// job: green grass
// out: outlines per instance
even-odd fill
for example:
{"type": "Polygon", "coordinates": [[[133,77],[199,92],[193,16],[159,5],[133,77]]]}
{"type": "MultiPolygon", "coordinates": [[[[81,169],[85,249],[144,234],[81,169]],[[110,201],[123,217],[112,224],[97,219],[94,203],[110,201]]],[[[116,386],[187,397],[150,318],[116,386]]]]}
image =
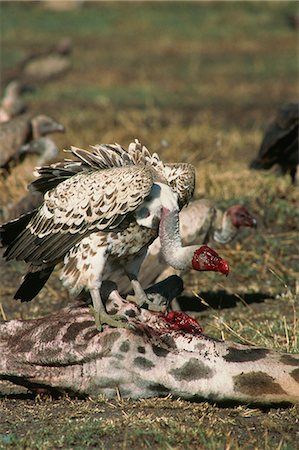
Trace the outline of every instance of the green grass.
{"type": "Polygon", "coordinates": [[[223,448],[247,449],[252,448],[292,448],[292,437],[295,431],[295,424],[298,408],[291,408],[287,411],[268,410],[263,411],[242,406],[229,409],[206,403],[199,404],[168,398],[137,401],[108,401],[101,399],[92,401],[78,401],[65,398],[64,403],[48,399],[33,401],[20,404],[20,401],[12,400],[10,405],[4,405],[6,416],[6,424],[0,433],[0,448],[32,448],[45,449],[56,448],[145,449],[184,449],[203,448],[211,450],[223,448]],[[15,423],[14,415],[23,417],[30,425],[30,429],[24,429],[21,423],[15,423]],[[246,441],[250,435],[250,442],[246,441]],[[256,432],[257,425],[260,429],[256,432]]]}
{"type": "Polygon", "coordinates": [[[45,37],[49,34],[62,32],[74,34],[92,34],[99,31],[103,34],[115,32],[116,25],[120,26],[118,30],[129,36],[136,36],[136,31],[143,30],[148,36],[156,32],[160,35],[167,34],[168,38],[191,39],[195,34],[200,38],[209,40],[226,38],[231,39],[236,37],[241,38],[251,33],[258,37],[268,33],[279,34],[286,29],[286,14],[297,13],[297,7],[295,2],[248,2],[244,5],[231,1],[224,4],[220,2],[213,2],[210,6],[204,3],[182,2],[175,3],[170,7],[167,2],[154,3],[116,2],[103,2],[99,5],[92,3],[87,3],[85,8],[66,12],[52,11],[36,7],[34,14],[29,14],[33,7],[19,2],[2,2],[2,11],[3,17],[2,24],[4,33],[10,36],[18,33],[21,29],[30,32],[42,33],[45,37]],[[10,28],[11,22],[15,24],[15,31],[10,28]]]}

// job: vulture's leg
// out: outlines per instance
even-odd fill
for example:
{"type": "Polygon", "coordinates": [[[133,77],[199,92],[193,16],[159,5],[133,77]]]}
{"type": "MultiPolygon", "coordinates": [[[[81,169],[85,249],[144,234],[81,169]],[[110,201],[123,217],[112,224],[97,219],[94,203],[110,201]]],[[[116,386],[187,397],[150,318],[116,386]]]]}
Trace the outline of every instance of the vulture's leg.
{"type": "Polygon", "coordinates": [[[126,299],[129,301],[136,303],[140,307],[146,304],[149,310],[154,311],[164,311],[166,307],[163,307],[158,304],[156,304],[148,298],[138,279],[138,276],[141,265],[146,255],[147,249],[144,249],[138,256],[137,258],[134,258],[133,262],[129,262],[124,268],[126,273],[130,280],[135,295],[128,295],[126,299]]]}
{"type": "Polygon", "coordinates": [[[92,311],[94,315],[97,329],[101,332],[103,323],[114,327],[129,327],[128,318],[119,314],[108,314],[101,295],[100,290],[102,283],[103,275],[108,256],[107,248],[101,244],[101,237],[94,233],[83,239],[79,245],[72,248],[69,253],[65,256],[64,263],[64,268],[61,277],[65,286],[74,291],[84,288],[89,290],[93,305],[92,311]]]}
{"type": "Polygon", "coordinates": [[[93,305],[93,312],[95,319],[96,328],[100,331],[102,330],[102,324],[106,324],[112,327],[128,328],[130,329],[132,328],[128,321],[127,317],[123,315],[117,314],[108,314],[101,298],[99,288],[90,289],[90,294],[92,299],[93,305]]]}

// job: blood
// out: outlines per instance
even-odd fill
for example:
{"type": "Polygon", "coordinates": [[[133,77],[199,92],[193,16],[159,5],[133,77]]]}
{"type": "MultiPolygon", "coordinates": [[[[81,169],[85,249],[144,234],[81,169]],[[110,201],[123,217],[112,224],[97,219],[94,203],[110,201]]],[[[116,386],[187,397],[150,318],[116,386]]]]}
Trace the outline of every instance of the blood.
{"type": "Polygon", "coordinates": [[[184,332],[196,335],[201,334],[203,330],[197,321],[186,314],[180,311],[171,311],[163,314],[163,319],[169,324],[171,330],[184,332]]]}

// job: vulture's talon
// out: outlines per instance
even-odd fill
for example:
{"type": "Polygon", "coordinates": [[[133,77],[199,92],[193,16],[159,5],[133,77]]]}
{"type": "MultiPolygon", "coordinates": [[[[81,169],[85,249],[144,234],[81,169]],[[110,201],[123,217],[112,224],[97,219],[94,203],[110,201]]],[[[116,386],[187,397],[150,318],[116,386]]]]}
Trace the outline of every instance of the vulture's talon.
{"type": "Polygon", "coordinates": [[[95,318],[95,323],[97,330],[101,332],[103,329],[103,325],[107,325],[112,327],[115,328],[126,328],[131,329],[127,316],[119,314],[110,314],[101,312],[101,313],[97,312],[91,305],[90,309],[92,313],[95,318]]]}

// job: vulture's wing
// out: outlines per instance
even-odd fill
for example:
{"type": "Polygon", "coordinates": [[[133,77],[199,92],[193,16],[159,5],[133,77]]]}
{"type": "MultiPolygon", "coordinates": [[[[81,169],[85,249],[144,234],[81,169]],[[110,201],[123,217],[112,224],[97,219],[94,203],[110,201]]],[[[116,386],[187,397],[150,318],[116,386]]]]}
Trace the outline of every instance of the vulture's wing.
{"type": "Polygon", "coordinates": [[[71,149],[66,151],[77,157],[78,161],[72,160],[67,160],[46,166],[36,168],[34,174],[39,178],[30,184],[29,189],[33,191],[38,191],[44,194],[46,192],[56,187],[58,184],[80,172],[92,169],[100,170],[115,167],[122,167],[133,164],[126,151],[118,144],[113,145],[101,144],[100,145],[92,146],[92,150],[86,150],[72,146],[71,149]]]}
{"type": "Polygon", "coordinates": [[[34,175],[38,177],[35,181],[31,182],[28,187],[30,192],[39,192],[44,194],[48,191],[53,189],[57,186],[62,182],[71,177],[81,172],[85,171],[89,167],[87,167],[79,161],[75,161],[67,160],[69,161],[60,162],[52,164],[48,166],[37,167],[34,172],[34,175]]]}
{"type": "Polygon", "coordinates": [[[186,163],[176,163],[170,164],[164,164],[164,171],[167,182],[174,192],[178,194],[178,200],[180,209],[187,205],[191,199],[193,195],[195,187],[195,169],[193,165],[186,163]]]}
{"type": "MultiPolygon", "coordinates": [[[[106,170],[86,171],[78,173],[62,182],[54,189],[46,193],[43,204],[31,219],[27,226],[8,247],[4,255],[9,259],[25,260],[34,264],[46,263],[59,261],[71,247],[93,231],[110,231],[122,226],[122,222],[139,206],[150,193],[152,186],[152,176],[149,168],[137,166],[129,166],[130,167],[113,168],[106,170]]],[[[4,232],[8,232],[8,227],[4,232]]]]}
{"type": "Polygon", "coordinates": [[[26,114],[25,114],[6,122],[0,125],[0,168],[7,168],[8,164],[12,159],[17,158],[19,149],[30,137],[31,132],[30,117],[26,114]]]}
{"type": "Polygon", "coordinates": [[[275,119],[271,122],[266,130],[263,138],[256,158],[252,160],[249,167],[258,170],[271,168],[274,164],[278,164],[281,168],[283,173],[289,171],[294,182],[296,167],[299,163],[298,144],[299,110],[299,103],[288,103],[280,109],[275,119]]]}
{"type": "Polygon", "coordinates": [[[280,156],[280,153],[284,154],[284,150],[287,150],[293,141],[298,140],[299,108],[299,103],[290,103],[283,106],[279,111],[276,117],[267,128],[259,152],[259,158],[267,157],[270,161],[272,157],[280,156]]]}

